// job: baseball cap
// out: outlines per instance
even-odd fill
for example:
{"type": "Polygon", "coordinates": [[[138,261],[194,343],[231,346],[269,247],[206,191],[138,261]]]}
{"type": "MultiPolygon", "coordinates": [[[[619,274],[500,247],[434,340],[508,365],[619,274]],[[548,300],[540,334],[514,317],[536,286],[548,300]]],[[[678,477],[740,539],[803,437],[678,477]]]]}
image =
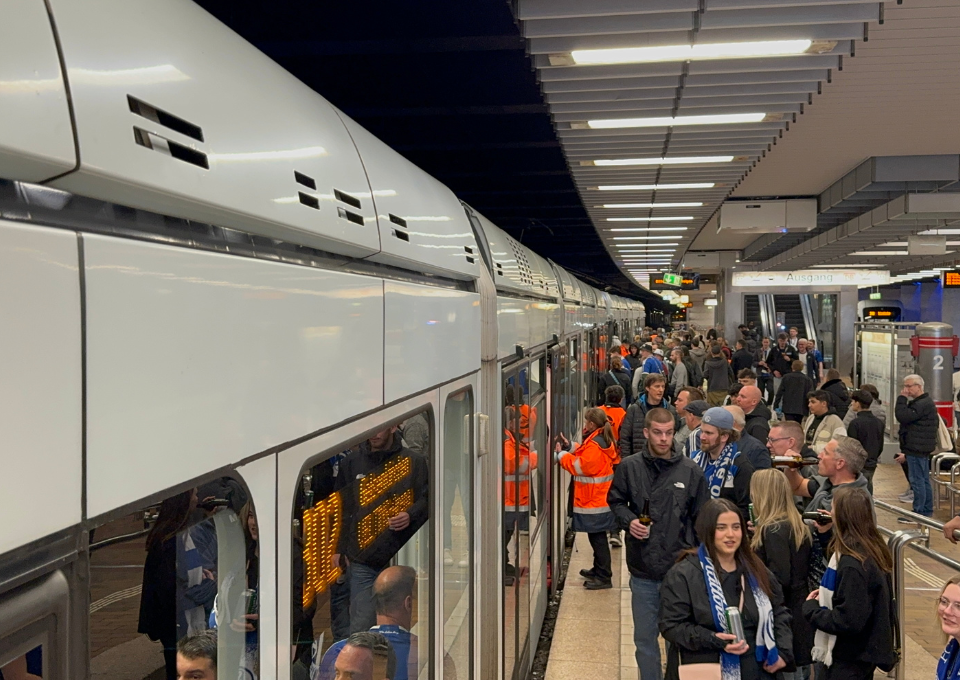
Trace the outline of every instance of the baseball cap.
{"type": "Polygon", "coordinates": [[[653,348],[652,344],[646,343],[641,346],[641,351],[646,351],[652,353],[653,353],[653,348]]]}
{"type": "Polygon", "coordinates": [[[709,424],[720,429],[732,430],[734,427],[734,419],[731,413],[720,407],[711,407],[703,414],[702,423],[709,424]]]}
{"type": "Polygon", "coordinates": [[[664,355],[663,350],[658,348],[659,349],[654,350],[654,354],[661,356],[663,356],[664,355]]]}
{"type": "Polygon", "coordinates": [[[710,409],[709,404],[703,400],[695,400],[688,403],[684,408],[685,411],[697,417],[702,417],[706,411],[710,409]]]}

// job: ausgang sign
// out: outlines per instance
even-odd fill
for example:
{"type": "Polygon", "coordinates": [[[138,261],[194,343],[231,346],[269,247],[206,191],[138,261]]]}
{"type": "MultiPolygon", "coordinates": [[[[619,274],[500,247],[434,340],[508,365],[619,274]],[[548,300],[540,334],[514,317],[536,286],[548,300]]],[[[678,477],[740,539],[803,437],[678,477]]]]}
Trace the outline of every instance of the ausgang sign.
{"type": "Polygon", "coordinates": [[[732,286],[739,287],[800,286],[861,286],[884,285],[888,284],[890,279],[889,271],[883,270],[846,270],[842,269],[830,270],[825,269],[821,270],[810,270],[759,272],[733,272],[732,281],[732,286]]]}

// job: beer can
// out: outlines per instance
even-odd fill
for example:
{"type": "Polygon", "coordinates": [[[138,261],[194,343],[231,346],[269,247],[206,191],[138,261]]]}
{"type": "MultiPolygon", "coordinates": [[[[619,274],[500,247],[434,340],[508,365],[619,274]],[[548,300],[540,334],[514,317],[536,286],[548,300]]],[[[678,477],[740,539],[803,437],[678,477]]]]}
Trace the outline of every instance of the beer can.
{"type": "Polygon", "coordinates": [[[745,637],[742,621],[741,614],[738,608],[733,606],[728,606],[725,611],[727,627],[727,632],[735,636],[735,644],[743,641],[745,637]]]}

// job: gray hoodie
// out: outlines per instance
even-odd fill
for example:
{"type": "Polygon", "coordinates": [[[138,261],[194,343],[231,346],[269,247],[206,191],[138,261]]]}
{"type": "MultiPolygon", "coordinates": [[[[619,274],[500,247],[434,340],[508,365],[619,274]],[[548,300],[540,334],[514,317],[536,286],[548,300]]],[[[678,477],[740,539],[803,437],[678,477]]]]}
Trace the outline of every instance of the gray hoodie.
{"type": "Polygon", "coordinates": [[[689,351],[690,355],[693,360],[697,362],[699,368],[703,371],[704,362],[706,358],[706,350],[701,346],[699,347],[691,347],[689,351]]]}

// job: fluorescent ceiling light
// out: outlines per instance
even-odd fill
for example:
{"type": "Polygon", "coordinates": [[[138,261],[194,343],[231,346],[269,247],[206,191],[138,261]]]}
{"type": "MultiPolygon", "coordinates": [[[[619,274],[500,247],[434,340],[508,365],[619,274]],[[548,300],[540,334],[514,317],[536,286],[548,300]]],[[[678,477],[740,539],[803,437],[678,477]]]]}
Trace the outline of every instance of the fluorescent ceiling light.
{"type": "Polygon", "coordinates": [[[636,128],[699,125],[722,124],[754,123],[763,121],[767,113],[742,113],[740,114],[705,115],[639,118],[589,120],[586,125],[592,129],[636,128]]]}
{"type": "Polygon", "coordinates": [[[606,221],[611,222],[640,222],[663,221],[690,221],[695,218],[692,216],[658,216],[654,217],[624,217],[606,218],[606,221]]]}
{"type": "Polygon", "coordinates": [[[818,265],[811,265],[811,268],[840,269],[855,268],[876,268],[884,266],[880,264],[822,264],[818,265]]]}
{"type": "MultiPolygon", "coordinates": [[[[658,243],[656,244],[614,244],[615,247],[623,249],[628,248],[643,248],[647,247],[652,248],[657,247],[678,246],[680,243],[658,243]]],[[[679,238],[679,236],[676,236],[672,238],[679,238]]]]}
{"type": "Polygon", "coordinates": [[[607,185],[595,187],[601,191],[636,191],[686,189],[706,189],[715,187],[715,183],[687,183],[685,184],[664,184],[642,185],[607,185]]]}
{"type": "Polygon", "coordinates": [[[934,229],[920,232],[920,234],[925,235],[960,235],[960,229],[934,229]]]}
{"type": "Polygon", "coordinates": [[[658,158],[611,159],[599,159],[593,161],[594,165],[601,166],[655,165],[693,164],[702,163],[721,163],[733,161],[734,156],[729,155],[725,156],[702,156],[658,158]]]}
{"type": "MultiPolygon", "coordinates": [[[[877,247],[906,247],[910,244],[904,241],[905,242],[889,242],[881,244],[877,247]]],[[[946,246],[955,246],[960,245],[960,241],[946,241],[946,246]]]]}
{"type": "Polygon", "coordinates": [[[669,254],[673,253],[677,250],[674,247],[669,249],[656,249],[634,250],[627,250],[617,253],[617,255],[627,257],[634,255],[647,254],[658,254],[656,253],[669,254]]]}
{"type": "Polygon", "coordinates": [[[673,203],[635,203],[613,204],[604,204],[600,207],[607,209],[644,208],[670,208],[693,207],[700,207],[704,205],[703,202],[677,202],[673,203]]]}
{"type": "Polygon", "coordinates": [[[876,251],[856,251],[852,253],[852,255],[859,256],[905,256],[909,254],[909,251],[891,250],[878,250],[876,251]]]}
{"type": "Polygon", "coordinates": [[[626,228],[616,228],[606,229],[603,231],[614,232],[642,232],[665,231],[683,231],[688,230],[688,227],[682,226],[684,227],[648,227],[626,228]]]}
{"type": "Polygon", "coordinates": [[[743,58],[767,56],[785,56],[802,54],[812,46],[812,40],[780,40],[778,41],[763,41],[703,44],[691,45],[687,44],[665,46],[585,50],[573,50],[570,55],[576,65],[586,65],[708,60],[713,59],[743,58]]]}
{"type": "Polygon", "coordinates": [[[671,239],[678,238],[675,236],[663,236],[656,235],[652,236],[628,236],[620,237],[622,236],[613,237],[614,240],[642,240],[647,239],[651,240],[660,239],[671,239]]]}

